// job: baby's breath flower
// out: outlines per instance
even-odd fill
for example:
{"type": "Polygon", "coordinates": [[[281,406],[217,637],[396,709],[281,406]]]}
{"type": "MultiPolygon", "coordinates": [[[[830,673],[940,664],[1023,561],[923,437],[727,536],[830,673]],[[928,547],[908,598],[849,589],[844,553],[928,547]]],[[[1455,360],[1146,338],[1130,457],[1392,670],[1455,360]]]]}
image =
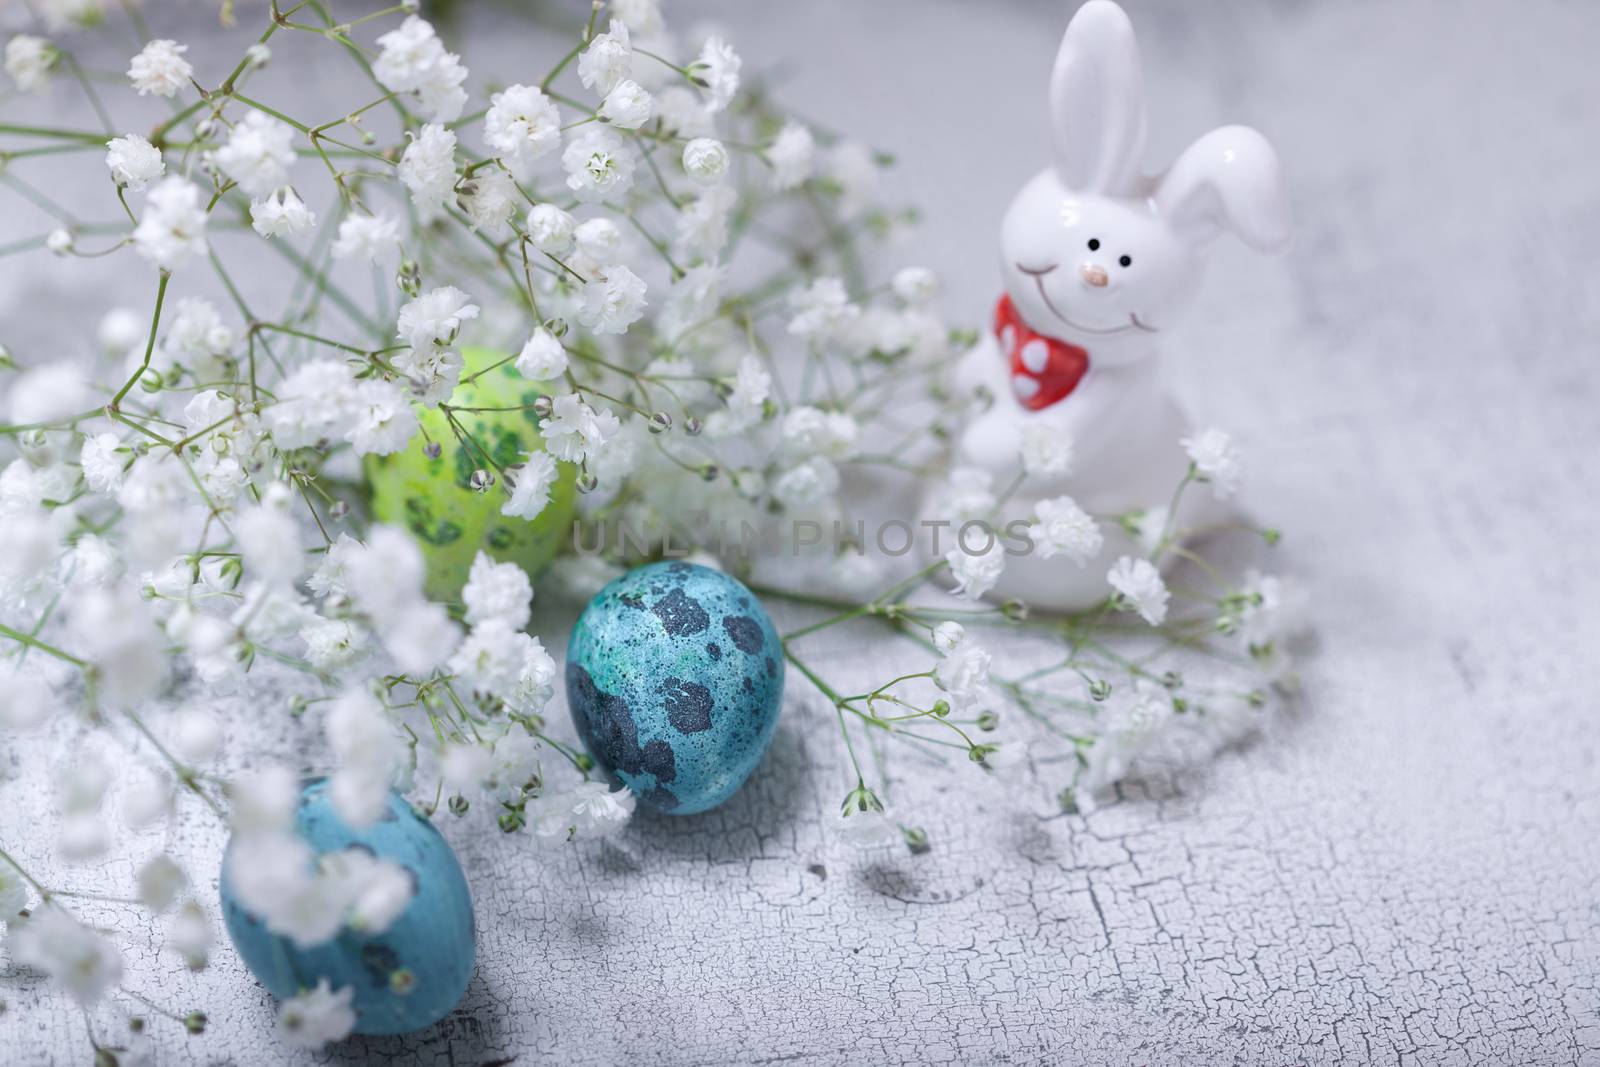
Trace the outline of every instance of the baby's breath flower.
{"type": "Polygon", "coordinates": [[[320,978],[316,986],[282,1002],[278,1010],[278,1030],[283,1039],[292,1046],[316,1049],[330,1042],[342,1040],[350,1034],[356,1022],[356,1015],[351,1005],[354,989],[348,986],[334,992],[326,978],[320,978]]]}
{"type": "Polygon", "coordinates": [[[74,238],[70,231],[64,228],[55,228],[47,236],[45,244],[48,251],[57,256],[64,256],[73,250],[74,238]]]}
{"type": "Polygon", "coordinates": [[[398,337],[415,348],[432,348],[435,344],[448,345],[453,344],[464,322],[478,317],[480,309],[465,292],[453,286],[443,286],[429,291],[401,306],[398,313],[398,337]]]}
{"type": "Polygon", "coordinates": [[[788,332],[797,336],[826,340],[838,336],[843,329],[860,315],[860,308],[850,302],[844,283],[837,277],[826,276],[816,279],[808,285],[794,290],[787,296],[791,315],[788,325],[788,332]]]}
{"type": "Polygon", "coordinates": [[[142,191],[150,182],[164,174],[165,165],[160,151],[141,135],[131,134],[114,138],[107,143],[106,163],[114,182],[133,191],[142,191]]]}
{"type": "Polygon", "coordinates": [[[96,1003],[105,992],[116,985],[122,973],[121,957],[114,945],[106,938],[78,922],[58,906],[48,903],[34,911],[25,921],[13,924],[7,943],[13,960],[18,964],[43,971],[63,984],[79,1002],[87,1006],[96,1003]]]}
{"type": "Polygon", "coordinates": [[[288,181],[289,169],[298,155],[292,146],[295,130],[286,123],[258,111],[251,111],[233,129],[227,142],[213,154],[217,165],[251,197],[264,197],[288,181]]]}
{"type": "Polygon", "coordinates": [[[991,661],[990,655],[965,633],[955,635],[944,627],[960,627],[953,623],[944,623],[935,634],[935,645],[942,655],[934,671],[935,684],[958,701],[968,701],[980,697],[985,690],[991,661]]]}
{"type": "Polygon", "coordinates": [[[853,847],[865,849],[883,847],[894,844],[901,839],[901,833],[888,817],[881,802],[874,793],[864,786],[859,786],[848,795],[841,807],[840,819],[834,830],[840,841],[853,847]]]}
{"type": "Polygon", "coordinates": [[[1039,521],[1029,525],[1029,537],[1042,558],[1049,559],[1061,553],[1081,567],[1098,554],[1103,544],[1103,535],[1094,519],[1069,496],[1039,500],[1034,508],[1039,521]]]}
{"type": "Polygon", "coordinates": [[[283,186],[263,199],[252,201],[250,209],[252,227],[256,233],[266,238],[295,236],[309,231],[316,226],[316,215],[300,198],[291,186],[283,186]]]}
{"type": "Polygon", "coordinates": [[[535,808],[532,829],[537,836],[547,839],[593,838],[610,836],[624,828],[631,818],[637,801],[626,785],[614,791],[604,782],[583,782],[567,791],[540,798],[535,808]]]}
{"type": "Polygon", "coordinates": [[[450,122],[460,117],[469,95],[461,87],[468,74],[457,55],[447,52],[430,23],[412,14],[396,29],[379,37],[377,42],[382,51],[373,65],[373,74],[385,88],[393,92],[413,94],[418,109],[425,118],[438,122],[450,122]]]}
{"type": "Polygon", "coordinates": [[[607,93],[598,112],[601,119],[616,128],[632,130],[640,128],[650,120],[653,109],[653,100],[649,92],[632,80],[622,80],[607,93]]]}
{"type": "Polygon", "coordinates": [[[516,631],[528,625],[534,593],[527,573],[514,563],[499,563],[480,550],[474,559],[462,596],[467,624],[475,626],[493,620],[501,621],[516,631]]]}
{"type": "Polygon", "coordinates": [[[484,121],[484,141],[513,171],[526,172],[532,164],[559,146],[561,139],[561,120],[558,108],[539,88],[519,84],[511,86],[493,96],[484,121]]]}
{"type": "Polygon", "coordinates": [[[721,37],[712,36],[705,41],[697,59],[689,65],[690,76],[702,87],[708,109],[715,113],[727,108],[739,88],[742,60],[721,37]]]}
{"type": "Polygon", "coordinates": [[[517,212],[523,201],[514,182],[508,174],[498,169],[483,169],[458,186],[459,202],[468,217],[474,230],[482,231],[495,241],[504,240],[510,233],[510,220],[517,212]]]}
{"type": "Polygon", "coordinates": [[[1149,560],[1123,556],[1114,563],[1107,576],[1108,582],[1122,597],[1131,610],[1137,611],[1151,626],[1158,626],[1165,620],[1168,608],[1169,593],[1157,568],[1149,560]]]}
{"type": "Polygon", "coordinates": [[[612,130],[594,127],[569,143],[562,156],[562,163],[567,175],[566,185],[580,201],[595,202],[622,195],[631,187],[635,162],[631,154],[612,130]]]}
{"type": "Polygon", "coordinates": [[[619,430],[621,421],[608,409],[593,409],[577,394],[567,394],[553,399],[551,414],[541,422],[540,427],[550,453],[559,459],[578,464],[596,455],[619,430]]]}
{"type": "Polygon", "coordinates": [[[39,91],[47,85],[60,57],[59,51],[49,40],[26,34],[17,34],[6,43],[4,64],[7,73],[20,91],[25,93],[39,91]]]}
{"type": "Polygon", "coordinates": [[[805,126],[791,121],[782,128],[764,156],[772,166],[771,183],[773,188],[780,191],[796,188],[811,177],[814,164],[815,143],[811,133],[805,126]]]}
{"type": "Polygon", "coordinates": [[[728,217],[737,200],[737,195],[723,184],[706,189],[698,196],[687,202],[679,213],[677,219],[674,245],[681,253],[714,260],[728,242],[728,217]]]}
{"type": "Polygon", "coordinates": [[[531,520],[538,516],[548,502],[559,472],[555,459],[546,451],[528,453],[523,464],[509,472],[512,483],[510,497],[501,508],[501,513],[508,516],[531,520]]]}
{"type": "Polygon", "coordinates": [[[1181,443],[1194,465],[1198,479],[1212,483],[1213,493],[1217,499],[1225,499],[1236,493],[1243,474],[1242,460],[1229,435],[1221,430],[1212,428],[1183,439],[1181,443]]]}
{"type": "Polygon", "coordinates": [[[565,349],[559,340],[547,329],[538,326],[531,334],[518,355],[515,364],[519,374],[533,381],[548,381],[558,378],[567,372],[569,360],[565,349]]]}
{"type": "Polygon", "coordinates": [[[409,191],[413,202],[424,221],[429,221],[441,214],[452,195],[457,178],[455,159],[457,139],[455,134],[440,124],[425,124],[403,153],[398,168],[398,175],[409,191]]]}
{"type": "Polygon", "coordinates": [[[400,242],[400,230],[397,221],[382,214],[351,213],[341,223],[330,254],[336,259],[352,259],[365,262],[376,262],[397,250],[400,242]]]}
{"type": "Polygon", "coordinates": [[[133,57],[127,75],[141,96],[152,93],[170,98],[193,78],[193,66],[182,57],[189,47],[168,39],[154,39],[147,43],[141,51],[133,57]]]}
{"type": "Polygon", "coordinates": [[[580,223],[574,231],[574,241],[579,252],[598,264],[607,265],[619,263],[622,250],[622,234],[616,224],[607,218],[592,218],[580,223]]]}
{"type": "Polygon", "coordinates": [[[631,73],[632,51],[628,26],[614,17],[610,22],[607,32],[596,35],[578,59],[578,71],[580,80],[584,86],[603,96],[609,93],[631,73]]]}
{"type": "Polygon", "coordinates": [[[708,185],[720,182],[729,168],[729,156],[722,142],[710,137],[698,137],[685,144],[682,155],[682,164],[686,173],[698,183],[708,185]]]}
{"type": "Polygon", "coordinates": [[[944,557],[957,584],[955,592],[958,596],[974,600],[979,599],[993,587],[1003,572],[1005,565],[1005,550],[996,537],[989,543],[984,551],[973,553],[960,546],[950,550],[944,557]]]}
{"type": "Polygon", "coordinates": [[[647,288],[646,283],[625,266],[618,264],[600,268],[584,288],[584,303],[578,311],[578,320],[597,334],[621,334],[626,332],[629,325],[641,318],[647,305],[645,298],[647,288]]]}
{"type": "Polygon", "coordinates": [[[1023,431],[1021,445],[1021,458],[1025,472],[1031,475],[1065,475],[1071,473],[1074,455],[1074,443],[1071,437],[1060,429],[1043,426],[1028,426],[1023,431]]]}
{"type": "Polygon", "coordinates": [[[206,215],[199,188],[184,178],[174,175],[164,179],[152,189],[147,198],[144,214],[133,235],[135,246],[143,257],[165,270],[173,270],[206,248],[206,215]]]}
{"type": "Polygon", "coordinates": [[[553,204],[541,203],[532,206],[528,211],[527,226],[529,237],[539,250],[560,257],[573,249],[576,222],[570,214],[553,204]]]}

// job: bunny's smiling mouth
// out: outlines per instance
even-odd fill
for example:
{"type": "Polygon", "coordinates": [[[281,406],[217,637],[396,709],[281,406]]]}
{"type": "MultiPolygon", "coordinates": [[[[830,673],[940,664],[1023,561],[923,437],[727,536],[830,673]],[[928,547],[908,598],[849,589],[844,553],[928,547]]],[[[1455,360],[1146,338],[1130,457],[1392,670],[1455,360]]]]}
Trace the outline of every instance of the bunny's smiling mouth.
{"type": "Polygon", "coordinates": [[[1141,322],[1136,313],[1130,312],[1128,325],[1109,328],[1097,328],[1084,326],[1074,322],[1061,313],[1052,302],[1044,286],[1044,276],[1055,270],[1060,264],[1038,269],[1026,267],[1020,263],[1016,263],[1017,268],[1023,273],[1032,277],[1041,298],[1047,307],[1055,317],[1073,329],[1085,333],[1103,335],[1119,334],[1135,329],[1149,333],[1159,332],[1158,329],[1141,322]]]}

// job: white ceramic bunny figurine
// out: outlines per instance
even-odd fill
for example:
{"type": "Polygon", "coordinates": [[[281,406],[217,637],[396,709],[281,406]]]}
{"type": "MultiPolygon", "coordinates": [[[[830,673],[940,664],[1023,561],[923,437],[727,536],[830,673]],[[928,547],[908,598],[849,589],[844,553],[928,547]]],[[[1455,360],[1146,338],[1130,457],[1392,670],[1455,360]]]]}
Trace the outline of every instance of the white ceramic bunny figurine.
{"type": "MultiPolygon", "coordinates": [[[[1140,172],[1146,125],[1141,67],[1132,27],[1122,9],[1108,0],[1089,0],[1069,22],[1049,86],[1054,161],[1024,186],[1005,214],[1001,241],[1004,290],[993,327],[957,367],[956,385],[966,391],[985,385],[997,400],[958,441],[956,463],[988,471],[998,493],[1018,476],[1023,437],[1043,431],[1071,440],[1076,458],[1067,476],[1029,476],[1003,504],[1000,525],[1033,519],[1040,500],[1069,495],[1087,512],[1105,518],[1165,506],[1190,463],[1179,442],[1190,430],[1158,378],[1161,336],[1174,325],[1196,291],[1206,247],[1226,229],[1260,251],[1278,251],[1288,243],[1288,203],[1275,150],[1259,132],[1243,126],[1223,126],[1196,140],[1165,173],[1151,177],[1140,172]]],[[[1098,557],[1081,567],[1063,556],[1010,555],[993,597],[1017,597],[1042,610],[1087,610],[1109,594],[1106,572],[1118,555],[1144,553],[1115,522],[1100,522],[1106,541],[1098,557]]],[[[1212,495],[1203,488],[1187,494],[1180,526],[1206,521],[1212,495]]]]}

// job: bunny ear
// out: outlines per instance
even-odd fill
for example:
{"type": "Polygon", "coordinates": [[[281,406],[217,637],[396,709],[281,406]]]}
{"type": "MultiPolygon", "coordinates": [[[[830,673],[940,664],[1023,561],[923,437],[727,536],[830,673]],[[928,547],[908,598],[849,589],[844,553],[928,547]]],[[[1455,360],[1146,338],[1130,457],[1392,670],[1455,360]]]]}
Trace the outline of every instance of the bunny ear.
{"type": "Polygon", "coordinates": [[[1289,206],[1283,174],[1276,152],[1262,134],[1246,126],[1227,126],[1209,132],[1189,146],[1158,181],[1153,195],[1157,208],[1175,228],[1197,242],[1209,241],[1223,229],[1231,229],[1247,244],[1261,252],[1279,252],[1289,243],[1289,206]]]}
{"type": "Polygon", "coordinates": [[[1123,10],[1110,0],[1090,0],[1074,15],[1066,31],[1051,75],[1050,100],[1054,129],[1055,167],[1064,185],[1073,191],[1106,195],[1131,195],[1145,140],[1146,123],[1141,65],[1132,26],[1123,10]]]}

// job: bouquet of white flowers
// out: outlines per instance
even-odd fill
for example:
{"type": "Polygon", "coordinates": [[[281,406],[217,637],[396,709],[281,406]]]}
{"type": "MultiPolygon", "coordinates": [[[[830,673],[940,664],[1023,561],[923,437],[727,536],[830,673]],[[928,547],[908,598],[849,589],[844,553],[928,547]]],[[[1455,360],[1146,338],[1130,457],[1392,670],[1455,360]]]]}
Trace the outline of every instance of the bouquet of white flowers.
{"type": "MultiPolygon", "coordinates": [[[[83,861],[114,850],[113,813],[134,832],[184,818],[223,823],[252,844],[234,874],[273,930],[302,944],[384,927],[407,901],[405,878],[384,860],[307,865],[291,824],[303,773],[327,773],[332,801],[350,826],[372,825],[396,789],[428,816],[487,814],[484,827],[563,843],[617,832],[634,802],[599,779],[592,757],[546,725],[559,664],[528,624],[534,591],[582,600],[630,563],[681,550],[738,571],[762,597],[822,614],[783,637],[790,666],[824,697],[855,771],[841,787],[843,837],[924,848],[928,834],[888,806],[887,743],[965,756],[953,773],[983,773],[1022,755],[1021,721],[1070,752],[1060,802],[1083,809],[1149,756],[1208,752],[1248,731],[1285,673],[1297,597],[1281,579],[1204,559],[1164,512],[1091,516],[1065,497],[1041,508],[1033,543],[1068,560],[1095,556],[1103,523],[1134,533],[1146,554],[1116,561],[1107,602],[1084,615],[1042,619],[1021,603],[978,604],[1004,566],[1004,553],[943,552],[904,566],[865,525],[846,520],[852,477],[873,469],[946,481],[952,515],[992,514],[1007,493],[944,461],[944,443],[984,397],[950,393],[943,373],[972,337],[942,322],[931,271],[884,262],[883,247],[914,215],[879,203],[889,158],[784,110],[724,39],[675,37],[653,0],[596,0],[550,68],[511,84],[477,76],[408,2],[340,21],[324,0],[220,8],[255,36],[225,60],[209,29],[203,46],[152,35],[137,4],[39,0],[39,22],[9,38],[4,66],[23,97],[79,92],[100,129],[24,122],[21,98],[0,124],[0,158],[7,194],[55,215],[59,225],[0,249],[6,257],[116,258],[149,276],[150,304],[64,324],[50,350],[0,351],[0,740],[31,765],[70,745],[52,800],[59,853],[83,861]],[[867,693],[842,692],[805,652],[805,637],[832,625],[878,625],[899,636],[907,661],[867,693]],[[300,115],[266,88],[314,50],[350,66],[370,92],[300,115]],[[97,201],[65,206],[29,170],[69,160],[105,170],[97,201]],[[1056,650],[1047,663],[1002,675],[977,631],[1039,634],[1056,650]],[[281,718],[281,749],[219,754],[230,713],[281,718]],[[124,70],[97,70],[76,56],[79,29],[138,34],[124,70]],[[1169,585],[1156,564],[1176,553],[1192,586],[1169,585]],[[467,522],[498,532],[454,558],[467,522]]],[[[92,898],[20,850],[13,826],[51,818],[44,806],[9,817],[0,848],[0,914],[14,961],[49,972],[88,1008],[102,1062],[126,1045],[107,1018],[167,1014],[197,1032],[206,1019],[119,987],[121,942],[151,925],[116,910],[92,923],[77,905],[92,898]]],[[[141,865],[129,906],[160,914],[177,963],[206,963],[212,902],[196,896],[213,872],[187,872],[164,851],[141,865]]],[[[324,983],[281,1005],[284,1034],[313,1046],[351,1031],[350,999],[324,983]]],[[[1181,486],[1231,492],[1241,468],[1228,436],[1213,430],[1184,442],[1193,461],[1181,486]]],[[[1030,471],[1057,474],[1071,463],[1070,442],[1039,440],[1023,456],[1030,471]]]]}

